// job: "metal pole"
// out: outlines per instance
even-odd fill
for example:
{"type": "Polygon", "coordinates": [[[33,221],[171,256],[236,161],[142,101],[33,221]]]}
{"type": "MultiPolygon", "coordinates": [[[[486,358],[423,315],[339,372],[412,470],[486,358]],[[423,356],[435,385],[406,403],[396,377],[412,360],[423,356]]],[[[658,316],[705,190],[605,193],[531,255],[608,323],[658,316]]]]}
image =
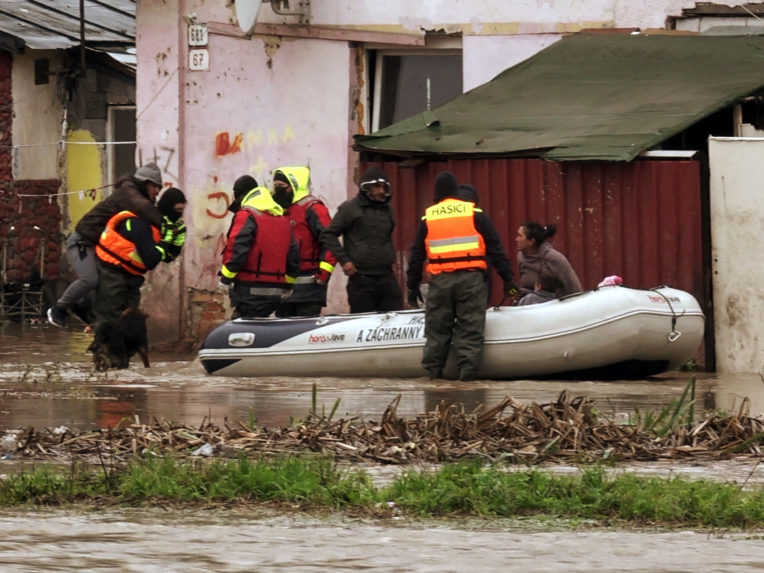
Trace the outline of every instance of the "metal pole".
{"type": "Polygon", "coordinates": [[[3,237],[2,258],[2,285],[4,286],[6,282],[7,272],[7,247],[8,241],[7,237],[3,237]]]}
{"type": "Polygon", "coordinates": [[[85,13],[84,0],[79,0],[80,24],[80,47],[81,71],[82,77],[86,77],[86,65],[85,42],[85,13]]]}
{"type": "Polygon", "coordinates": [[[40,238],[41,243],[40,244],[40,279],[44,281],[45,265],[46,238],[41,235],[40,238]]]}

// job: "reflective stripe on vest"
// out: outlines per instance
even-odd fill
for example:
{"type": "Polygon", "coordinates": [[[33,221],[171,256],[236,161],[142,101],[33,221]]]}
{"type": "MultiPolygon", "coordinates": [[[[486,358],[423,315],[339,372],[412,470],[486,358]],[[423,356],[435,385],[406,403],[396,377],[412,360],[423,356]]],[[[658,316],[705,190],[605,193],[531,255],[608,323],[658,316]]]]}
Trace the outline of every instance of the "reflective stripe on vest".
{"type": "Polygon", "coordinates": [[[474,203],[448,198],[428,208],[423,218],[427,226],[427,235],[425,243],[428,258],[427,271],[432,274],[472,269],[487,269],[484,240],[474,225],[474,213],[479,210],[474,208],[474,203]]]}
{"type": "MultiPolygon", "coordinates": [[[[101,261],[117,267],[133,275],[143,275],[147,270],[137,251],[135,244],[117,232],[117,227],[124,221],[138,216],[130,211],[121,211],[110,218],[103,231],[95,248],[96,254],[101,261]]],[[[160,231],[152,225],[152,236],[155,243],[160,241],[160,231]]]]}
{"type": "Polygon", "coordinates": [[[248,290],[249,294],[253,296],[263,296],[280,297],[286,293],[288,288],[286,285],[282,288],[276,287],[250,287],[248,290]]]}

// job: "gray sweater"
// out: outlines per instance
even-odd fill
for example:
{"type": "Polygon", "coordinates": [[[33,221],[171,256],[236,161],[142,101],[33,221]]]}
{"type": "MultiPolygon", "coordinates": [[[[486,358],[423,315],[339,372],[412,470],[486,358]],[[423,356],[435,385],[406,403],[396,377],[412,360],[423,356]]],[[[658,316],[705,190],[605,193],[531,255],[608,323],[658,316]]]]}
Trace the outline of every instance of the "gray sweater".
{"type": "Polygon", "coordinates": [[[519,274],[519,287],[527,292],[533,291],[536,283],[542,273],[553,276],[559,279],[563,286],[555,295],[559,297],[569,294],[582,291],[582,287],[579,279],[566,257],[545,241],[540,245],[535,253],[527,253],[520,250],[517,255],[519,274]]]}

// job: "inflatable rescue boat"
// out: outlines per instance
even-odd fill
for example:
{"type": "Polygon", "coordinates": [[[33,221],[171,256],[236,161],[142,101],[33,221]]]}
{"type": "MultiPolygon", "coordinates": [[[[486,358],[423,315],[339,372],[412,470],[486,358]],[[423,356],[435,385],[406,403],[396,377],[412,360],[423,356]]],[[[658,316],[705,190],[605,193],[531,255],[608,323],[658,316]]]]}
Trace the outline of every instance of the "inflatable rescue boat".
{"type": "MultiPolygon", "coordinates": [[[[704,315],[696,299],[689,293],[668,287],[640,290],[617,286],[610,286],[537,305],[497,307],[487,309],[484,350],[479,377],[499,379],[553,376],[575,373],[597,377],[641,377],[676,368],[695,355],[703,338],[704,315]]],[[[427,374],[420,364],[425,337],[424,311],[420,309],[383,313],[333,315],[308,318],[239,318],[220,325],[207,336],[198,354],[207,373],[225,376],[279,376],[418,377],[427,374]]],[[[451,378],[457,372],[450,358],[443,375],[451,378]]]]}

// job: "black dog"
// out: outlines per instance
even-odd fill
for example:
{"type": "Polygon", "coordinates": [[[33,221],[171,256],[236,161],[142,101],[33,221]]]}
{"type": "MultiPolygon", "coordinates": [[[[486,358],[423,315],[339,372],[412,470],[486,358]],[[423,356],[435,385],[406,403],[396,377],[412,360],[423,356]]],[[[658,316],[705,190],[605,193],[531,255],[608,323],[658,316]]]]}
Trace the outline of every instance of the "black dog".
{"type": "Polygon", "coordinates": [[[144,367],[150,367],[148,352],[148,343],[146,325],[147,316],[139,310],[134,308],[127,308],[118,319],[105,321],[97,324],[94,331],[94,339],[87,351],[92,352],[95,369],[99,371],[105,371],[111,368],[118,369],[128,368],[131,357],[137,353],[142,359],[144,367]]]}

